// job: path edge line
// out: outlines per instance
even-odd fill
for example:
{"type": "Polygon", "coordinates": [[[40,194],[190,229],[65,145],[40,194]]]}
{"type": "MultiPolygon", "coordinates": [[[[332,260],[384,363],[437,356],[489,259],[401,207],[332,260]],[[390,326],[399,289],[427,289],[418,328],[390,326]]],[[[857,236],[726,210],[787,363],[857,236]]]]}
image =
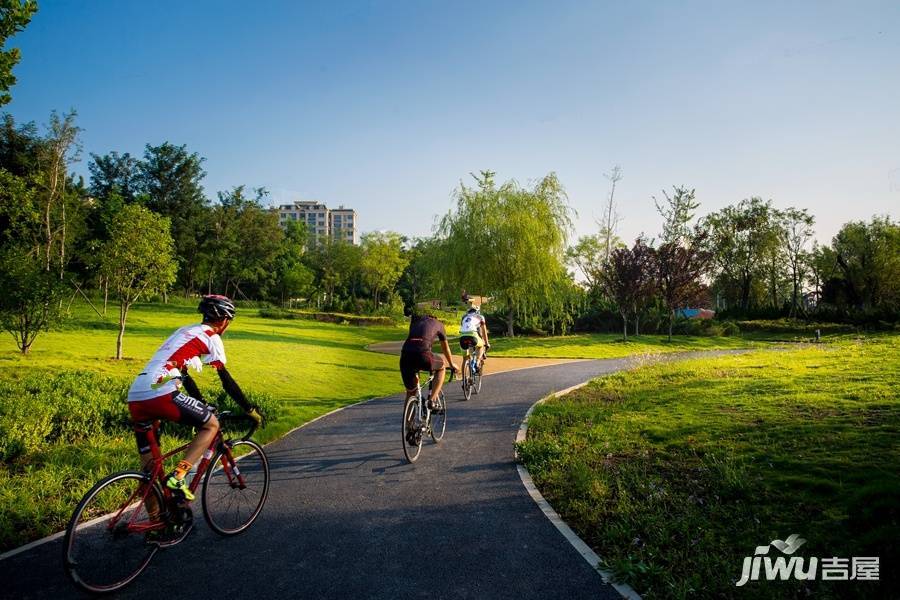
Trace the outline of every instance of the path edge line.
{"type": "MultiPolygon", "coordinates": [[[[601,558],[569,527],[539,491],[528,471],[518,460],[518,455],[516,451],[517,470],[523,485],[528,493],[538,506],[544,515],[588,564],[600,575],[604,583],[611,586],[624,598],[631,600],[641,600],[641,596],[630,586],[626,584],[612,582],[613,574],[609,571],[600,567],[601,558]]],[[[532,404],[519,427],[515,440],[516,444],[523,442],[527,438],[528,422],[535,408],[547,400],[564,396],[587,385],[591,381],[587,381],[549,395],[532,404]]]]}

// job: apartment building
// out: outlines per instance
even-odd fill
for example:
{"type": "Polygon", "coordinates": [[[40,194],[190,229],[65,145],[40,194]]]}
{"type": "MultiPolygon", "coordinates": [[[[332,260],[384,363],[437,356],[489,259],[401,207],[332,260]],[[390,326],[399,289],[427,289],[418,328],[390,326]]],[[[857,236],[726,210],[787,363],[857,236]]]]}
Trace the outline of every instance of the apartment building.
{"type": "Polygon", "coordinates": [[[327,238],[344,241],[353,244],[359,244],[359,232],[356,211],[342,206],[336,209],[330,209],[323,203],[311,201],[296,201],[291,204],[281,205],[277,207],[280,223],[284,226],[287,221],[300,221],[306,224],[311,241],[317,243],[321,240],[327,238]]]}

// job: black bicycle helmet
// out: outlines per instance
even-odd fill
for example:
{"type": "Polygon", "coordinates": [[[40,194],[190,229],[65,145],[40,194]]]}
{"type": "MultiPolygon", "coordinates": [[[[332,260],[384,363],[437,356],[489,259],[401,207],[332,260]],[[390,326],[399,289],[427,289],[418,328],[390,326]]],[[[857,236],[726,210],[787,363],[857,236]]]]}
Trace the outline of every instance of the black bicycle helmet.
{"type": "Polygon", "coordinates": [[[235,304],[228,298],[222,295],[208,295],[202,297],[197,310],[203,315],[204,322],[216,322],[225,319],[233,320],[236,313],[235,304]]]}

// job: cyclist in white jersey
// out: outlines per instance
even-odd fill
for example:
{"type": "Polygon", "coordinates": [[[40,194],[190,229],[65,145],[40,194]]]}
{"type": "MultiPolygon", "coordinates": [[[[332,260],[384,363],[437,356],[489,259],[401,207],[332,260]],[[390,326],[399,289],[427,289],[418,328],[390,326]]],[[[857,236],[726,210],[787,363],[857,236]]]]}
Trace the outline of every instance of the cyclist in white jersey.
{"type": "Polygon", "coordinates": [[[480,374],[483,363],[485,350],[490,348],[485,318],[480,312],[480,307],[471,300],[469,302],[470,307],[467,312],[462,318],[460,328],[460,347],[464,350],[474,346],[477,351],[477,369],[480,374]]]}
{"type": "MultiPolygon", "coordinates": [[[[132,420],[136,425],[158,420],[168,420],[192,426],[197,430],[196,437],[187,449],[184,456],[166,482],[166,486],[181,493],[188,501],[195,498],[185,482],[185,476],[211,442],[218,429],[218,421],[208,405],[204,401],[197,385],[189,376],[189,367],[199,372],[205,363],[216,369],[225,391],[259,425],[261,416],[255,407],[250,406],[240,388],[225,368],[226,358],[221,336],[235,316],[235,305],[225,296],[212,295],[202,297],[198,310],[203,316],[203,323],[181,327],[165,341],[134,381],[128,393],[128,405],[132,420]],[[180,391],[183,386],[187,394],[180,391]]],[[[146,428],[138,425],[135,430],[142,467],[152,460],[146,428]]]]}

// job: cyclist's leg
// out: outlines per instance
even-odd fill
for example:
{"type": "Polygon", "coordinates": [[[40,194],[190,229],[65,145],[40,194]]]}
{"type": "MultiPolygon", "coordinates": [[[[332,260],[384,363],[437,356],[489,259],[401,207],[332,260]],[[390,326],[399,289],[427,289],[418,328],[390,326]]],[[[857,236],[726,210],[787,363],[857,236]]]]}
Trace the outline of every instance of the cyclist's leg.
{"type": "Polygon", "coordinates": [[[198,461],[204,452],[211,444],[219,428],[219,421],[206,404],[183,393],[179,393],[172,401],[177,408],[179,415],[177,422],[193,426],[197,431],[196,436],[185,451],[183,460],[192,465],[198,461]]]}
{"type": "Polygon", "coordinates": [[[430,358],[430,369],[434,374],[434,379],[431,392],[429,399],[430,402],[438,396],[443,386],[446,369],[443,358],[444,357],[432,355],[429,352],[430,358]]]}

